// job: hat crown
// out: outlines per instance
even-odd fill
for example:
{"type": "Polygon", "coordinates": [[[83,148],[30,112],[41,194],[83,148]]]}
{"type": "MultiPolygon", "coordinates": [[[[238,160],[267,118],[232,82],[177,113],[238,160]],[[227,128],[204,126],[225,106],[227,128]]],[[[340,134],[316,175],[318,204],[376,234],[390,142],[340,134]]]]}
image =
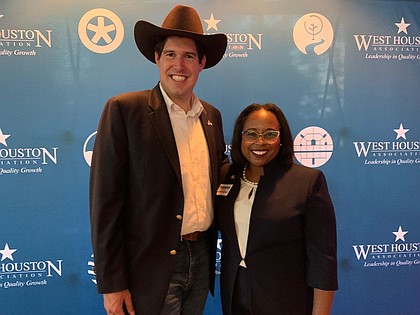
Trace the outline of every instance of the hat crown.
{"type": "Polygon", "coordinates": [[[198,14],[192,7],[177,5],[169,12],[162,24],[162,28],[169,29],[184,31],[190,32],[198,34],[203,34],[203,29],[202,24],[200,18],[198,14]]]}
{"type": "Polygon", "coordinates": [[[227,46],[227,36],[224,34],[204,34],[201,19],[195,9],[189,6],[177,5],[166,15],[161,27],[155,25],[144,20],[138,21],[134,28],[134,35],[136,44],[142,54],[150,61],[155,63],[155,47],[156,43],[167,37],[172,36],[184,37],[189,38],[200,44],[206,58],[205,69],[215,66],[223,57],[227,46]]]}

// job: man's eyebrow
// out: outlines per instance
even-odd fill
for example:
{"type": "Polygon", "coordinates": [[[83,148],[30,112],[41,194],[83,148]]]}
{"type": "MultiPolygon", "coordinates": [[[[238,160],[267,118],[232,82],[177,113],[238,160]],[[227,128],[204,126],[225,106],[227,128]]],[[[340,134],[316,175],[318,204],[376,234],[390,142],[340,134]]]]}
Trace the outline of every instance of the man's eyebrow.
{"type": "MultiPolygon", "coordinates": [[[[193,51],[186,51],[182,52],[182,54],[195,55],[195,56],[199,54],[198,53],[193,51]]],[[[164,49],[163,52],[167,53],[169,52],[173,53],[177,52],[173,49],[164,49]]]]}

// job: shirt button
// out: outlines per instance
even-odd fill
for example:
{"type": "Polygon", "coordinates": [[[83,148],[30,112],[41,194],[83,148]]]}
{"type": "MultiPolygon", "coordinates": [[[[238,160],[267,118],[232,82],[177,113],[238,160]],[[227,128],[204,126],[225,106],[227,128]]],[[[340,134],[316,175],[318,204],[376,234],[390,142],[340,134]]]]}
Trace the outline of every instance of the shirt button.
{"type": "Polygon", "coordinates": [[[177,251],[175,250],[171,250],[170,252],[170,256],[171,255],[173,256],[177,254],[177,251]]]}
{"type": "Polygon", "coordinates": [[[181,220],[182,220],[182,215],[178,215],[177,214],[176,219],[181,220]]]}

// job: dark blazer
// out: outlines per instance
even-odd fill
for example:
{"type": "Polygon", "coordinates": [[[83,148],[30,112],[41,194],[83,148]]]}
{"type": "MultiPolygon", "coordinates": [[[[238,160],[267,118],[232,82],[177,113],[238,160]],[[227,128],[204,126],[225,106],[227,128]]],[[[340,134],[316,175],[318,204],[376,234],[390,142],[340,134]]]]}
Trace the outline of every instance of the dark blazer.
{"type": "MultiPolygon", "coordinates": [[[[157,314],[163,304],[172,274],[173,250],[177,249],[180,238],[184,201],[181,181],[180,166],[176,145],[167,108],[158,85],[153,90],[131,92],[113,97],[106,103],[100,121],[93,151],[90,182],[91,231],[96,273],[97,286],[100,293],[106,293],[130,289],[136,312],[140,314],[157,314]]],[[[202,100],[204,109],[200,117],[209,150],[211,170],[211,180],[214,196],[217,188],[219,172],[225,149],[223,137],[221,116],[218,110],[202,100]]],[[[214,268],[209,275],[214,284],[214,268]]],[[[215,266],[213,255],[210,267],[215,266]]]]}
{"type": "MultiPolygon", "coordinates": [[[[329,195],[325,178],[321,171],[294,164],[288,169],[273,161],[263,168],[265,175],[260,178],[251,213],[247,250],[245,259],[249,281],[252,314],[280,314],[295,315],[311,314],[313,294],[313,287],[328,290],[337,290],[336,231],[334,209],[329,195]]],[[[231,305],[235,278],[241,258],[236,235],[233,211],[235,201],[239,193],[242,168],[232,166],[223,180],[222,184],[233,184],[228,196],[217,196],[216,205],[216,218],[222,234],[221,277],[221,295],[224,314],[231,314],[231,305]]]]}

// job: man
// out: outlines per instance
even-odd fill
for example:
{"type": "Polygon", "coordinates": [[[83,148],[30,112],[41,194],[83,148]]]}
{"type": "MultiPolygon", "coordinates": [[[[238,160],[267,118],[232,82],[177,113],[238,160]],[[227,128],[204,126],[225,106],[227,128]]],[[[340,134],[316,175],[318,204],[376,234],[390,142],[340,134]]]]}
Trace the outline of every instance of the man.
{"type": "Polygon", "coordinates": [[[224,34],[204,35],[200,17],[192,7],[176,6],[168,13],[161,28],[145,21],[138,21],[134,28],[135,41],[141,53],[159,67],[160,83],[151,90],[131,92],[116,96],[108,100],[101,116],[92,159],[90,191],[92,240],[98,291],[104,295],[104,306],[108,314],[183,314],[202,314],[209,289],[214,287],[215,233],[212,228],[214,195],[217,188],[219,168],[224,158],[224,144],[221,117],[218,110],[195,96],[193,89],[202,70],[216,65],[223,57],[228,42],[224,34]]]}

